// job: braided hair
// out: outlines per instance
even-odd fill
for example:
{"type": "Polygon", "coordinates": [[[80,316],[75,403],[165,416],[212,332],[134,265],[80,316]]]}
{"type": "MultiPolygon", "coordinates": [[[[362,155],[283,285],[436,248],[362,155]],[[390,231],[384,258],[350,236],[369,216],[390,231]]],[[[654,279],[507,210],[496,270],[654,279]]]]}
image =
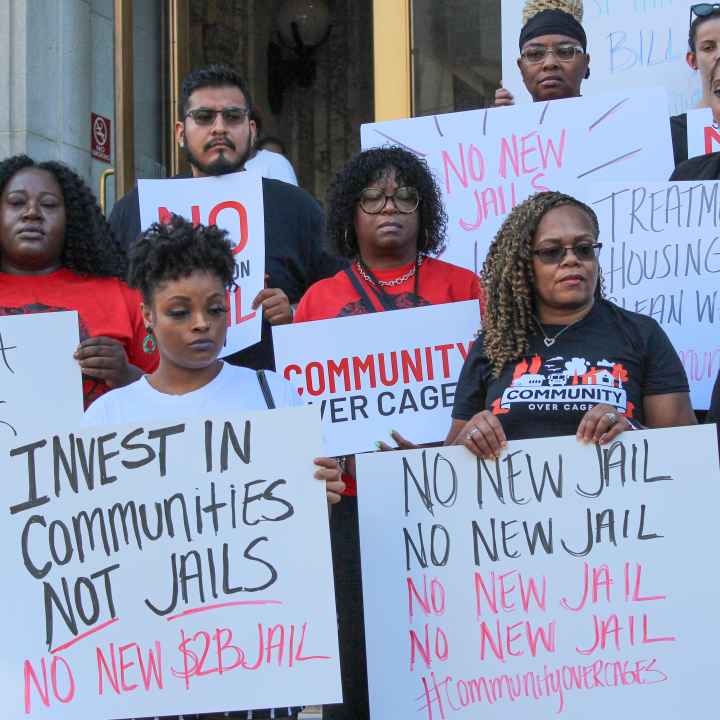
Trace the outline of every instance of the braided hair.
{"type": "MultiPolygon", "coordinates": [[[[505,220],[491,245],[481,273],[481,277],[486,297],[486,307],[483,322],[484,348],[493,368],[493,373],[497,378],[507,363],[520,357],[529,350],[529,337],[532,332],[532,317],[535,310],[532,244],[540,221],[550,210],[563,206],[577,207],[585,213],[593,226],[595,237],[599,237],[599,226],[597,216],[591,208],[571,196],[556,191],[549,191],[535,194],[514,208],[505,220]]],[[[600,279],[595,289],[595,298],[599,300],[604,296],[600,279]]]]}
{"type": "Polygon", "coordinates": [[[214,225],[195,225],[174,213],[168,223],[155,223],[142,233],[130,250],[130,266],[127,283],[140,291],[146,304],[151,304],[154,292],[160,284],[186,277],[197,271],[203,271],[218,276],[224,287],[229,288],[233,285],[237,270],[231,244],[227,237],[227,232],[214,225]]]}
{"type": "Polygon", "coordinates": [[[353,258],[359,255],[355,226],[355,211],[360,193],[372,182],[380,179],[391,169],[395,170],[398,185],[407,185],[417,188],[420,197],[417,251],[424,255],[439,255],[445,247],[447,219],[438,186],[426,162],[407,150],[396,146],[385,146],[358,153],[336,174],[329,187],[327,197],[327,234],[330,246],[342,257],[353,258]]]}
{"type": "Polygon", "coordinates": [[[0,196],[8,183],[19,171],[30,167],[46,171],[53,175],[62,192],[66,218],[64,244],[60,260],[63,267],[78,273],[91,276],[124,278],[127,270],[127,256],[113,236],[110,228],[98,205],[94,194],[79,175],[63,163],[55,161],[37,162],[25,155],[14,155],[0,162],[0,196]]]}

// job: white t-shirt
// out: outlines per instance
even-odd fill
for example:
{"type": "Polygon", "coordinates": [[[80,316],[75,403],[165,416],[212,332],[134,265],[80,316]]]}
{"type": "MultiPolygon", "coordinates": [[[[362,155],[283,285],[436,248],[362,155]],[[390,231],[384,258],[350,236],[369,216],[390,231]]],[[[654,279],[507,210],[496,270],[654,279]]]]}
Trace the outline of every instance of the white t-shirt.
{"type": "Polygon", "coordinates": [[[293,166],[285,156],[265,149],[260,149],[256,155],[245,163],[245,169],[256,172],[263,177],[276,179],[297,186],[298,182],[293,166]]]}
{"type": "MultiPolygon", "coordinates": [[[[207,385],[182,395],[174,395],[161,392],[152,387],[145,376],[126,386],[109,391],[96,400],[87,410],[84,417],[84,424],[88,426],[103,425],[118,425],[157,420],[179,419],[197,416],[267,410],[267,404],[263,395],[256,371],[224,363],[218,375],[207,385]]],[[[264,371],[276,408],[302,405],[301,400],[288,381],[273,372],[264,371]]]]}

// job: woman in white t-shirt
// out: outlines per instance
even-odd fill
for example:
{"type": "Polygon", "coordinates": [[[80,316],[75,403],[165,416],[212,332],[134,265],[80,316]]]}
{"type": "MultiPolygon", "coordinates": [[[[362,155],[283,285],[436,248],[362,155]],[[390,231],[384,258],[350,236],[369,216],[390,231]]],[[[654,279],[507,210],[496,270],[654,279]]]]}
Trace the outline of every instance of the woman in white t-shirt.
{"type": "MultiPolygon", "coordinates": [[[[214,226],[195,226],[176,215],[167,225],[155,224],[142,234],[133,247],[128,280],[130,286],[139,289],[143,298],[142,312],[147,330],[144,347],[148,352],[159,351],[160,361],[157,370],[129,385],[107,393],[90,406],[85,416],[86,425],[123,424],[218,413],[259,410],[301,404],[289,383],[274,373],[229,365],[218,358],[224,345],[226,332],[226,291],[234,282],[236,266],[226,233],[214,226]]],[[[325,482],[328,502],[338,503],[345,488],[337,461],[331,458],[316,458],[315,478],[325,482]]],[[[297,717],[298,707],[223,714],[219,717],[276,718],[297,717]]],[[[199,717],[211,719],[213,715],[185,715],[184,719],[199,717]]]]}

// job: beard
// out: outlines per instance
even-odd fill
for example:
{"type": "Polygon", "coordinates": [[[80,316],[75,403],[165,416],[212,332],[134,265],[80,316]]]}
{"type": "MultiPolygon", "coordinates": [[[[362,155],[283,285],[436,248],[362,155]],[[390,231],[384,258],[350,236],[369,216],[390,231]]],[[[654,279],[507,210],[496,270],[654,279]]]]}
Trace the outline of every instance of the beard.
{"type": "MultiPolygon", "coordinates": [[[[227,158],[225,149],[222,150],[216,158],[210,163],[203,163],[195,156],[186,144],[184,148],[185,157],[189,164],[198,169],[202,174],[210,176],[218,176],[243,170],[245,165],[251,154],[251,146],[249,141],[244,153],[239,153],[236,159],[232,161],[227,158]]],[[[228,139],[229,146],[226,150],[235,150],[236,146],[228,139]]],[[[205,150],[210,149],[206,145],[205,150]]]]}

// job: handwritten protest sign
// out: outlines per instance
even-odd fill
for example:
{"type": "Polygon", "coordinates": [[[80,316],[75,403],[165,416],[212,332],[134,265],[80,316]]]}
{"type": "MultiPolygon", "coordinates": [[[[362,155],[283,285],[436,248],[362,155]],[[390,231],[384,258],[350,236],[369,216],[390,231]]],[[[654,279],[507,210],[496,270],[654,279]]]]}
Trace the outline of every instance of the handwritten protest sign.
{"type": "Polygon", "coordinates": [[[168,219],[171,212],[180,215],[197,224],[215,224],[229,232],[238,269],[237,288],[228,294],[228,333],[223,355],[228,355],[260,341],[262,315],[251,308],[252,301],[264,286],[265,264],[264,213],[261,177],[248,171],[215,177],[162,180],[138,180],[138,186],[140,207],[141,227],[146,229],[151,223],[168,219]]]}
{"type": "Polygon", "coordinates": [[[720,243],[717,226],[720,215],[720,183],[672,183],[666,182],[642,184],[624,183],[584,187],[579,196],[597,212],[600,223],[600,239],[603,244],[599,257],[607,296],[625,308],[655,318],[667,333],[683,361],[690,381],[693,406],[698,409],[708,409],[713,383],[720,369],[720,243]]]}
{"type": "Polygon", "coordinates": [[[708,108],[702,108],[688,111],[687,116],[688,158],[700,155],[708,154],[720,150],[720,130],[713,126],[713,122],[712,111],[708,108]]]}
{"type": "Polygon", "coordinates": [[[664,90],[655,89],[623,94],[555,101],[527,106],[509,107],[391,121],[362,126],[362,146],[366,148],[391,143],[404,145],[426,160],[439,180],[448,217],[448,248],[442,259],[476,271],[480,268],[489,245],[502,221],[514,206],[535,192],[548,189],[575,192],[586,183],[596,181],[665,180],[671,175],[673,164],[669,125],[665,112],[647,113],[647,107],[664,108],[666,103],[664,90]]]}
{"type": "Polygon", "coordinates": [[[120,428],[96,428],[78,433],[65,430],[23,444],[2,457],[0,538],[4,548],[3,578],[6,590],[0,599],[0,625],[5,641],[0,652],[0,689],[5,720],[140,717],[339,701],[341,697],[325,486],[313,478],[313,459],[320,450],[320,420],[315,408],[296,408],[231,418],[201,418],[193,421],[120,428]],[[294,427],[278,447],[277,426],[294,427]]]}
{"type": "Polygon", "coordinates": [[[453,303],[273,327],[273,339],[277,371],[293,383],[304,401],[320,405],[323,421],[325,454],[341,455],[374,450],[376,441],[387,438],[392,428],[420,443],[443,440],[448,431],[455,390],[461,368],[480,325],[479,303],[475,301],[453,303]]]}
{"type": "Polygon", "coordinates": [[[0,316],[0,447],[9,447],[17,437],[38,432],[39,428],[45,428],[68,421],[79,421],[83,414],[82,378],[79,366],[72,356],[79,343],[79,326],[77,312],[72,311],[0,316]]]}
{"type": "Polygon", "coordinates": [[[714,650],[720,640],[720,626],[716,621],[720,582],[702,569],[714,556],[713,541],[720,482],[714,426],[626,433],[606,448],[580,444],[572,437],[511,442],[499,461],[478,461],[462,446],[358,456],[359,509],[367,657],[372,720],[478,718],[497,720],[561,717],[578,720],[641,715],[659,720],[704,716],[713,705],[720,662],[714,650]]]}
{"type": "MultiPolygon", "coordinates": [[[[688,49],[689,9],[695,0],[652,1],[640,0],[585,0],[583,26],[587,34],[591,76],[582,82],[582,94],[586,96],[625,89],[637,89],[661,84],[668,89],[669,114],[681,113],[696,105],[702,94],[699,78],[686,64],[685,55],[688,49]]],[[[511,91],[517,103],[528,103],[532,99],[523,84],[516,62],[519,56],[519,38],[522,27],[522,12],[526,0],[502,0],[501,8],[502,38],[502,73],[504,86],[511,91]]],[[[653,112],[666,112],[654,107],[653,112]]]]}

